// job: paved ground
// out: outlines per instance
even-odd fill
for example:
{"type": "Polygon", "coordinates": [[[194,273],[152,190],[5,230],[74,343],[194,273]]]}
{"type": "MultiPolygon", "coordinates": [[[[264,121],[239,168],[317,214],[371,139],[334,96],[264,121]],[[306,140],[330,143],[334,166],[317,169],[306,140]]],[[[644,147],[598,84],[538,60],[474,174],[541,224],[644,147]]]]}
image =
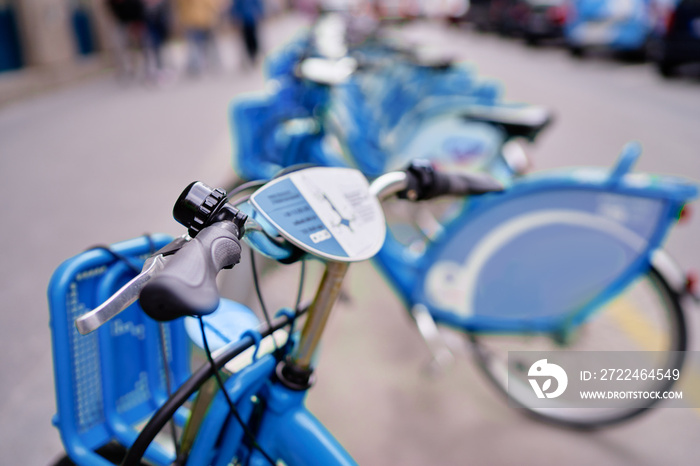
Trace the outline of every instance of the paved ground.
{"type": "MultiPolygon", "coordinates": [[[[243,92],[262,89],[260,70],[239,70],[236,47],[224,41],[229,58],[223,72],[196,80],[181,80],[156,90],[138,86],[120,87],[109,77],[49,95],[44,95],[0,109],[0,189],[2,208],[0,298],[4,304],[0,319],[0,450],[7,465],[46,465],[62,450],[58,434],[49,424],[55,410],[45,291],[51,272],[64,259],[93,244],[113,242],[149,231],[180,233],[169,214],[174,197],[193,178],[218,184],[230,178],[226,108],[231,98],[243,92]]],[[[519,416],[492,392],[470,363],[460,364],[439,378],[428,378],[422,371],[429,355],[403,310],[368,264],[352,269],[349,285],[355,300],[342,306],[332,320],[320,364],[318,385],[309,397],[310,406],[362,464],[665,464],[694,464],[700,452],[697,441],[700,418],[695,410],[658,410],[626,426],[590,434],[575,433],[536,424],[519,416]]],[[[423,41],[432,41],[474,63],[481,74],[502,80],[508,99],[548,105],[556,111],[558,120],[532,150],[537,169],[577,165],[610,165],[624,141],[638,139],[646,149],[638,168],[643,171],[680,174],[700,181],[699,83],[692,78],[663,82],[648,65],[625,65],[601,58],[574,62],[557,48],[537,50],[490,36],[423,25],[409,33],[423,41]]],[[[667,247],[684,267],[700,267],[697,244],[700,222],[697,217],[673,231],[667,247]]],[[[268,25],[264,33],[268,48],[287,40],[302,22],[299,18],[285,18],[268,25]]],[[[276,292],[284,286],[294,287],[287,274],[266,281],[276,292]]],[[[693,315],[690,322],[693,349],[697,349],[698,317],[693,315]]]]}

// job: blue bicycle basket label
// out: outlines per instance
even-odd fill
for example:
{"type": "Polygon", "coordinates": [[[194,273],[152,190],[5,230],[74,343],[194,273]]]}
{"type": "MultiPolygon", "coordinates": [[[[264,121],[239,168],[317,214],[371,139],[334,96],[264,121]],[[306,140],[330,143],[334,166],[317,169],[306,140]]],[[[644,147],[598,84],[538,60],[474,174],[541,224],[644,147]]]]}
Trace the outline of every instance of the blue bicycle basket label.
{"type": "Polygon", "coordinates": [[[250,200],[255,209],[279,231],[280,235],[303,250],[320,257],[332,260],[348,262],[365,260],[375,255],[383,244],[385,236],[385,222],[382,209],[376,197],[370,193],[367,179],[357,170],[345,168],[317,167],[291,173],[269,183],[254,193],[250,200]]]}

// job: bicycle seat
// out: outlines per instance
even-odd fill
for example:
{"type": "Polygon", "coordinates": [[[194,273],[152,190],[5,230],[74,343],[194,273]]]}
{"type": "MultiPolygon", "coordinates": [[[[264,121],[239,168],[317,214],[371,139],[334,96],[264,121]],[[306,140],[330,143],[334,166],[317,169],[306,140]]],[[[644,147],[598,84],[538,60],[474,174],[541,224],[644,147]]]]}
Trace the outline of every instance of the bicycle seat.
{"type": "Polygon", "coordinates": [[[408,61],[413,65],[418,67],[427,68],[437,71],[446,71],[454,67],[455,61],[453,56],[435,52],[433,51],[421,50],[416,53],[412,54],[408,61]]]}
{"type": "Polygon", "coordinates": [[[468,108],[463,115],[464,118],[474,120],[481,120],[501,125],[507,132],[510,136],[521,136],[531,140],[552,121],[552,115],[550,111],[543,107],[531,105],[521,105],[507,106],[503,105],[495,106],[486,106],[477,105],[468,108]]]}
{"type": "Polygon", "coordinates": [[[297,69],[297,75],[305,79],[318,84],[331,86],[341,84],[349,79],[350,76],[354,73],[357,68],[357,63],[355,59],[350,57],[345,57],[337,60],[324,58],[307,58],[301,61],[297,69]]]}

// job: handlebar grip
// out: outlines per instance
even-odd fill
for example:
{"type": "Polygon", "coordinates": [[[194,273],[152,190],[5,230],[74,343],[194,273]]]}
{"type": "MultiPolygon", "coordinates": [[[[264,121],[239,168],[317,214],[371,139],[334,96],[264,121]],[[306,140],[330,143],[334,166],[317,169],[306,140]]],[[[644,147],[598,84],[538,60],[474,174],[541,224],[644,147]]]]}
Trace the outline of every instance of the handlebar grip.
{"type": "Polygon", "coordinates": [[[484,194],[490,192],[498,192],[503,190],[503,186],[497,181],[487,174],[443,172],[434,169],[430,162],[422,160],[414,160],[406,170],[407,186],[405,190],[398,193],[398,197],[405,198],[413,201],[426,200],[446,195],[465,196],[469,195],[484,194]]]}
{"type": "Polygon", "coordinates": [[[488,175],[456,173],[447,173],[436,171],[434,187],[429,193],[432,197],[438,197],[444,195],[450,195],[461,196],[482,194],[490,192],[503,191],[503,186],[488,175]]]}
{"type": "Polygon", "coordinates": [[[235,265],[240,261],[241,247],[238,239],[239,233],[237,226],[232,221],[220,221],[203,229],[179,250],[165,266],[162,272],[144,287],[140,295],[140,304],[145,313],[157,321],[169,321],[186,315],[204,315],[212,313],[218,307],[220,298],[216,282],[216,276],[221,269],[235,265]]]}

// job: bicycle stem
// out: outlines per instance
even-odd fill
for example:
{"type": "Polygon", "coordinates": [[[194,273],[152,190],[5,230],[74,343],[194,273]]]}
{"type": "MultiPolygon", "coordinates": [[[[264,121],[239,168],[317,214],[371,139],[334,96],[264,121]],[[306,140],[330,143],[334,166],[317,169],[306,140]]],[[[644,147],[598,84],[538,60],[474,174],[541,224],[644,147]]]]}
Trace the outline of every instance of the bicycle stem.
{"type": "MultiPolygon", "coordinates": [[[[311,367],[311,360],[319,342],[332,308],[338,297],[342,283],[348,269],[349,264],[344,262],[327,262],[324,274],[316,295],[309,310],[309,314],[302,332],[299,344],[293,353],[289,361],[294,367],[303,371],[309,371],[311,367]]],[[[405,172],[394,172],[382,176],[373,182],[370,188],[371,192],[381,200],[405,188],[407,184],[405,172]]]]}
{"type": "Polygon", "coordinates": [[[349,264],[344,262],[328,262],[318,290],[309,310],[308,316],[302,331],[299,344],[292,354],[290,361],[296,368],[306,371],[311,370],[311,360],[319,342],[329,316],[340,293],[342,283],[348,269],[349,264]]]}
{"type": "MultiPolygon", "coordinates": [[[[290,356],[278,366],[277,375],[281,382],[290,388],[297,390],[304,390],[311,386],[313,369],[311,363],[314,354],[318,346],[328,318],[340,293],[342,283],[349,266],[347,262],[338,262],[330,261],[326,263],[326,268],[317,292],[308,312],[308,316],[302,331],[299,343],[290,356]]],[[[407,187],[407,178],[405,172],[394,172],[383,175],[373,182],[370,188],[371,193],[381,200],[407,187]]]]}

